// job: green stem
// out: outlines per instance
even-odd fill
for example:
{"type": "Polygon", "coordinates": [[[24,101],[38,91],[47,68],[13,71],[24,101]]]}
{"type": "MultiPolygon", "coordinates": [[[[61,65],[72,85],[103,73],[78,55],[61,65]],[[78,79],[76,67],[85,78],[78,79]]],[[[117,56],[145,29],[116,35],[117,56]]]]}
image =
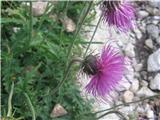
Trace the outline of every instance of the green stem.
{"type": "MultiPolygon", "coordinates": [[[[67,55],[67,60],[68,62],[69,61],[69,59],[72,49],[77,37],[80,30],[82,26],[84,21],[85,21],[86,16],[87,16],[92,5],[93,1],[92,0],[89,4],[87,9],[83,17],[82,18],[82,19],[79,23],[78,21],[78,26],[79,26],[74,35],[73,40],[70,46],[69,45],[69,49],[67,55]]],[[[57,93],[58,88],[60,88],[63,84],[67,78],[69,73],[70,73],[70,69],[73,63],[73,61],[72,61],[69,63],[69,66],[67,61],[67,63],[66,66],[68,65],[68,67],[64,70],[64,75],[63,79],[54,90],[53,94],[55,94],[56,91],[57,93]]]]}
{"type": "Polygon", "coordinates": [[[67,12],[69,3],[69,0],[67,0],[67,2],[65,6],[64,15],[67,16],[67,12]]]}
{"type": "Polygon", "coordinates": [[[83,57],[85,57],[89,49],[94,37],[98,27],[101,21],[102,17],[102,15],[101,15],[96,26],[93,34],[90,40],[86,50],[83,57]]]}
{"type": "Polygon", "coordinates": [[[79,32],[82,26],[84,21],[85,21],[86,16],[87,16],[92,5],[93,1],[91,1],[88,6],[87,10],[84,15],[80,23],[78,24],[80,24],[78,28],[75,33],[73,40],[70,46],[69,47],[68,53],[67,56],[67,62],[69,58],[74,44],[78,35],[79,32]]]}
{"type": "Polygon", "coordinates": [[[157,97],[159,97],[160,95],[159,93],[158,95],[156,95],[144,98],[143,99],[131,102],[120,104],[108,109],[103,110],[95,112],[94,114],[95,114],[107,111],[117,108],[121,106],[124,106],[129,105],[135,103],[141,102],[145,100],[150,99],[157,97]]]}
{"type": "Polygon", "coordinates": [[[32,120],[36,120],[36,116],[34,107],[33,106],[30,98],[27,93],[24,93],[24,94],[27,99],[27,101],[30,107],[31,113],[32,111],[32,120]]]}
{"type": "Polygon", "coordinates": [[[123,114],[121,112],[117,111],[110,111],[106,113],[105,113],[97,118],[98,119],[99,119],[109,114],[113,114],[114,113],[120,116],[123,120],[127,120],[123,114]]]}
{"type": "Polygon", "coordinates": [[[39,31],[45,18],[45,15],[50,8],[51,7],[53,6],[51,4],[49,7],[49,2],[48,2],[45,10],[43,15],[42,16],[41,20],[40,18],[40,23],[38,28],[36,29],[39,31]]]}
{"type": "Polygon", "coordinates": [[[11,91],[10,92],[8,102],[8,110],[7,117],[10,117],[12,113],[12,99],[14,88],[14,82],[12,81],[11,91]]]}
{"type": "Polygon", "coordinates": [[[29,36],[29,42],[33,41],[32,40],[32,2],[30,0],[30,16],[29,29],[29,33],[30,31],[29,36]]]}
{"type": "Polygon", "coordinates": [[[63,79],[53,91],[53,93],[54,95],[57,91],[63,84],[67,78],[69,73],[70,73],[70,69],[75,62],[81,62],[83,60],[80,58],[73,58],[71,62],[69,64],[67,68],[66,73],[63,78],[63,79]]]}
{"type": "MultiPolygon", "coordinates": [[[[65,4],[64,15],[66,18],[68,9],[69,4],[69,0],[67,0],[67,3],[65,4]]],[[[59,44],[60,48],[61,49],[62,49],[62,45],[63,45],[62,39],[63,27],[61,29],[60,36],[60,40],[59,38],[60,42],[60,46],[59,44]]]]}

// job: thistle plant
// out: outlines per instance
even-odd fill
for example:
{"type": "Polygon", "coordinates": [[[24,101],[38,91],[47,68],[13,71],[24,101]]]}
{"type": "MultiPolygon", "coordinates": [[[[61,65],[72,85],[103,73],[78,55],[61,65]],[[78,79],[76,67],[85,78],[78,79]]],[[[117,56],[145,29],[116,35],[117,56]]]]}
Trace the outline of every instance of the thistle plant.
{"type": "Polygon", "coordinates": [[[120,112],[116,111],[112,108],[101,111],[97,111],[96,113],[92,113],[92,108],[90,102],[83,99],[80,93],[79,86],[75,82],[77,73],[79,69],[74,63],[79,61],[82,71],[89,76],[88,78],[89,82],[85,88],[87,93],[92,95],[96,98],[107,100],[107,96],[114,90],[122,79],[125,68],[125,61],[124,57],[117,48],[114,48],[111,44],[103,47],[101,52],[97,55],[92,54],[86,55],[92,43],[92,41],[101,21],[105,21],[110,27],[112,26],[121,31],[127,32],[128,30],[133,28],[134,12],[134,8],[129,3],[117,1],[101,1],[101,7],[102,12],[93,34],[88,44],[84,44],[84,41],[80,34],[84,24],[89,24],[94,17],[90,11],[95,10],[94,7],[93,1],[88,2],[60,1],[55,5],[50,2],[48,2],[46,10],[42,16],[36,17],[32,15],[32,2],[29,2],[30,4],[29,8],[22,6],[21,2],[2,1],[2,18],[1,22],[3,31],[2,32],[2,68],[4,69],[2,72],[2,115],[4,119],[16,118],[37,120],[36,119],[45,120],[54,119],[49,115],[54,106],[58,103],[62,104],[68,113],[66,116],[62,116],[62,119],[69,120],[96,120],[96,114],[106,111],[107,113],[99,117],[99,118],[111,113],[116,113],[122,116],[120,112]],[[61,24],[59,17],[60,13],[72,19],[76,18],[74,21],[77,27],[75,33],[66,33],[62,22],[61,24]],[[82,49],[80,46],[88,46],[83,56],[82,49]],[[57,18],[53,20],[49,15],[54,13],[57,18]],[[15,27],[20,28],[16,33],[13,29],[15,27]],[[73,58],[78,55],[78,59],[73,58]],[[48,13],[49,8],[51,12],[48,13]]]}
{"type": "Polygon", "coordinates": [[[121,80],[122,79],[125,68],[125,58],[124,56],[120,54],[119,50],[118,50],[110,45],[106,46],[102,49],[102,53],[98,56],[88,55],[85,59],[82,64],[82,68],[83,70],[91,79],[87,86],[86,87],[86,91],[96,97],[101,97],[105,101],[110,92],[114,90],[121,80]]]}
{"type": "Polygon", "coordinates": [[[108,0],[110,1],[103,1],[100,6],[101,12],[102,10],[103,21],[109,25],[111,27],[115,27],[113,28],[120,30],[118,31],[126,32],[130,30],[131,29],[133,29],[134,25],[135,14],[135,10],[133,6],[128,2],[124,1],[114,1],[108,0]]]}

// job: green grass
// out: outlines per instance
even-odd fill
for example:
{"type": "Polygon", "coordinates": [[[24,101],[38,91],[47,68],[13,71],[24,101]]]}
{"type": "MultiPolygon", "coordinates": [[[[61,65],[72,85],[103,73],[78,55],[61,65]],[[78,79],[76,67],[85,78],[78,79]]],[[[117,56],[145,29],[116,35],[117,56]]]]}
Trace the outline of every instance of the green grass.
{"type": "MultiPolygon", "coordinates": [[[[92,114],[85,116],[84,113],[91,111],[91,105],[80,96],[79,86],[75,84],[76,82],[76,75],[79,67],[77,65],[73,65],[67,78],[63,85],[58,90],[55,94],[54,90],[61,81],[65,75],[64,70],[68,61],[67,56],[68,52],[70,52],[69,59],[70,61],[73,56],[81,56],[82,54],[81,46],[87,44],[82,38],[78,31],[77,36],[75,41],[74,37],[75,33],[67,33],[64,28],[63,24],[58,20],[54,20],[49,17],[49,14],[57,14],[62,12],[66,14],[73,19],[76,24],[78,21],[78,17],[81,11],[87,8],[90,2],[60,2],[54,7],[52,7],[51,13],[42,15],[41,17],[33,17],[31,13],[31,8],[22,6],[20,2],[1,2],[2,12],[2,18],[1,22],[2,32],[2,87],[2,116],[7,119],[6,117],[11,120],[25,119],[26,120],[34,119],[41,120],[51,120],[50,114],[55,104],[60,103],[67,110],[68,114],[61,118],[56,118],[56,120],[87,120],[96,118],[92,114]],[[17,32],[12,31],[14,27],[20,28],[17,32]]],[[[86,16],[84,23],[87,24],[93,19],[94,15],[86,16]]]]}

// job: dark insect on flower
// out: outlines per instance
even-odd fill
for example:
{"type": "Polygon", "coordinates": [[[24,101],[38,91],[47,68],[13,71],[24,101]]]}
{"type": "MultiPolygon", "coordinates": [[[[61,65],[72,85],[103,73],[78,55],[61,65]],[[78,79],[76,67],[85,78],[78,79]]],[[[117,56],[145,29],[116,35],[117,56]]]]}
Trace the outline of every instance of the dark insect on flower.
{"type": "Polygon", "coordinates": [[[103,2],[100,6],[100,8],[102,12],[103,20],[108,23],[109,26],[113,26],[117,28],[121,31],[126,32],[130,29],[132,29],[134,25],[133,21],[135,18],[135,11],[134,7],[130,4],[126,2],[116,1],[103,1],[103,2]]]}
{"type": "Polygon", "coordinates": [[[95,75],[97,72],[98,71],[97,66],[97,58],[96,57],[92,55],[88,55],[84,60],[82,63],[82,66],[83,72],[89,75],[95,75]]]}
{"type": "Polygon", "coordinates": [[[122,78],[125,67],[125,63],[124,56],[119,53],[119,51],[114,48],[110,45],[104,47],[100,56],[98,56],[88,55],[83,61],[81,66],[84,73],[85,72],[91,79],[87,86],[86,87],[86,91],[96,97],[99,96],[102,98],[104,98],[118,85],[122,78]]]}

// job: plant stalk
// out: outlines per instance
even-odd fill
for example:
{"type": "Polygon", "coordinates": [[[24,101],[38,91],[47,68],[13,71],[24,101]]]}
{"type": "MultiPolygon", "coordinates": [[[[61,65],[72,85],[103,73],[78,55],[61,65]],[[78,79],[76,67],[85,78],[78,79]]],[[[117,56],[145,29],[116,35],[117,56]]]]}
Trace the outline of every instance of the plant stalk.
{"type": "Polygon", "coordinates": [[[90,40],[85,52],[83,57],[85,57],[89,49],[94,37],[100,23],[102,18],[102,15],[101,15],[96,26],[93,34],[90,40]]]}
{"type": "Polygon", "coordinates": [[[38,28],[36,29],[39,31],[45,18],[45,15],[52,5],[50,7],[49,4],[49,0],[46,7],[46,8],[43,15],[42,16],[40,20],[40,23],[38,28]]]}
{"type": "Polygon", "coordinates": [[[32,120],[36,120],[36,116],[34,106],[33,106],[30,98],[26,92],[24,94],[26,98],[29,105],[30,109],[32,113],[32,120]]]}
{"type": "Polygon", "coordinates": [[[117,111],[110,111],[106,113],[105,113],[97,118],[98,119],[99,119],[107,115],[115,113],[116,114],[120,116],[123,120],[127,120],[123,114],[121,112],[117,111]]]}
{"type": "Polygon", "coordinates": [[[107,111],[117,108],[121,106],[125,106],[128,105],[135,103],[141,102],[145,100],[150,99],[157,97],[159,97],[160,95],[160,94],[158,94],[156,95],[144,98],[143,99],[131,102],[120,104],[108,109],[103,110],[95,112],[95,114],[107,111]]]}
{"type": "Polygon", "coordinates": [[[29,45],[32,40],[32,2],[30,0],[30,15],[29,28],[29,45]]]}
{"type": "Polygon", "coordinates": [[[80,21],[78,29],[76,31],[74,36],[73,41],[70,46],[68,51],[67,58],[67,62],[69,58],[74,44],[78,35],[79,32],[82,26],[84,21],[85,21],[86,16],[87,16],[92,5],[93,1],[90,1],[89,5],[88,6],[87,10],[82,18],[82,20],[80,21]]]}
{"type": "MultiPolygon", "coordinates": [[[[80,30],[82,26],[84,21],[85,21],[86,16],[87,16],[92,5],[93,1],[92,0],[89,4],[87,9],[83,17],[82,16],[82,20],[79,22],[78,23],[78,29],[76,31],[74,35],[73,40],[70,46],[69,45],[69,49],[67,55],[67,60],[68,62],[69,60],[69,59],[72,49],[77,37],[80,30]]],[[[70,69],[72,65],[74,62],[73,61],[75,60],[72,60],[68,65],[68,63],[67,61],[66,67],[67,65],[69,66],[65,69],[64,74],[63,80],[62,80],[54,90],[53,94],[55,94],[57,91],[59,87],[61,87],[67,78],[69,73],[70,73],[70,69]]]]}
{"type": "Polygon", "coordinates": [[[9,95],[8,104],[8,108],[7,117],[10,117],[12,113],[12,99],[14,88],[14,82],[12,80],[11,90],[9,95]]]}
{"type": "Polygon", "coordinates": [[[66,73],[63,78],[63,79],[53,91],[53,93],[54,95],[57,91],[63,84],[67,78],[69,73],[70,73],[70,69],[75,62],[81,62],[82,60],[82,59],[78,57],[79,58],[73,58],[71,62],[69,64],[67,68],[66,73]]]}

